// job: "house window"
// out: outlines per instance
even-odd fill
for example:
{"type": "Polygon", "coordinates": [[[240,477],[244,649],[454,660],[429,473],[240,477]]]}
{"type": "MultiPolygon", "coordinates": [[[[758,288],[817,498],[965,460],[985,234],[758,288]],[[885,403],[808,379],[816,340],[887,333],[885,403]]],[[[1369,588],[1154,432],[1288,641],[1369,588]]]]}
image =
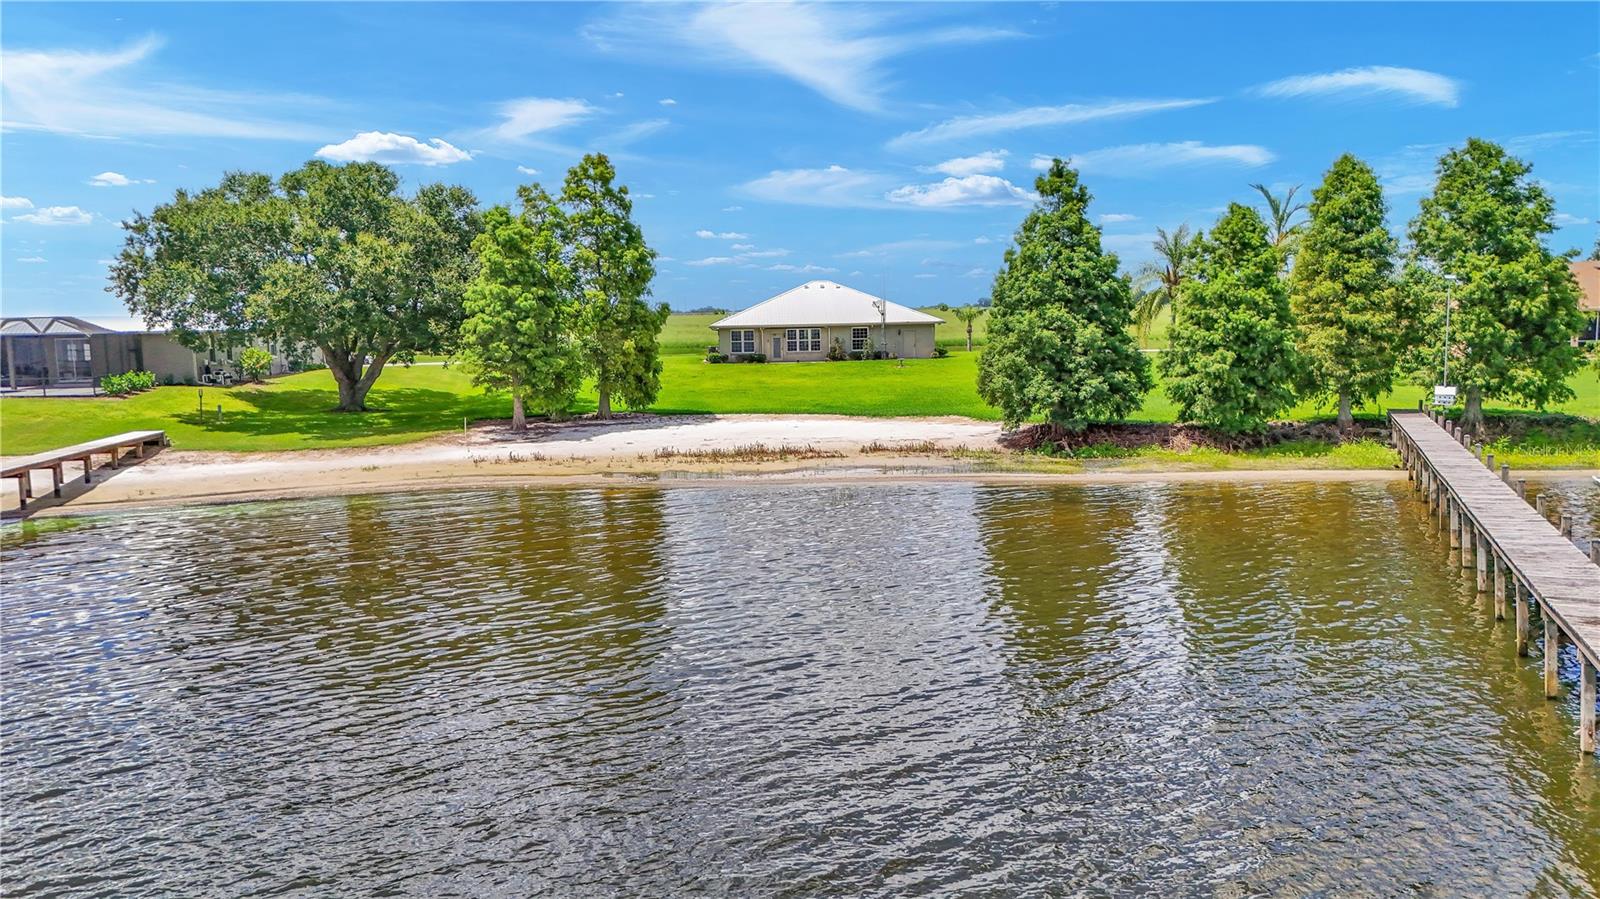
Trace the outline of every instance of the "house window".
{"type": "Polygon", "coordinates": [[[786,329],[786,350],[790,352],[821,352],[821,333],[820,328],[786,329]]]}
{"type": "Polygon", "coordinates": [[[730,334],[730,352],[734,354],[747,354],[756,352],[754,330],[732,330],[730,334]]]}
{"type": "Polygon", "coordinates": [[[853,351],[861,351],[867,349],[869,330],[867,327],[854,327],[851,331],[851,342],[850,349],[853,351]]]}

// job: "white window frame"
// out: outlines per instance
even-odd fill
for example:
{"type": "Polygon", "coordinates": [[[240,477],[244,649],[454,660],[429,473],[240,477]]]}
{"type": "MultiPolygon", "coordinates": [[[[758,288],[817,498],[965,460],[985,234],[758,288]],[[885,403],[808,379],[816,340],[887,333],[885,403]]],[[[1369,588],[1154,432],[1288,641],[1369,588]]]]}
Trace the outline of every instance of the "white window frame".
{"type": "Polygon", "coordinates": [[[852,327],[851,332],[851,342],[850,349],[853,351],[863,351],[867,349],[870,338],[868,327],[852,327]]]}
{"type": "Polygon", "coordinates": [[[751,354],[756,352],[755,331],[750,329],[738,329],[730,331],[730,354],[751,354]]]}
{"type": "Polygon", "coordinates": [[[785,346],[787,352],[821,352],[821,328],[791,328],[785,330],[785,346]]]}

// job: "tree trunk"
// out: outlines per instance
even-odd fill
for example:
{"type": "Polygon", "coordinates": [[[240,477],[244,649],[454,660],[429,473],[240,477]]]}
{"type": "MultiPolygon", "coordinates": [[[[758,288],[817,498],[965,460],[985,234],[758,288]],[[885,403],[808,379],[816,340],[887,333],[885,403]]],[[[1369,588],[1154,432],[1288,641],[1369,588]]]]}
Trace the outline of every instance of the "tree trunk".
{"type": "Polygon", "coordinates": [[[527,426],[524,403],[523,399],[519,392],[513,392],[512,422],[511,426],[514,431],[521,432],[526,432],[527,426]]]}
{"type": "Polygon", "coordinates": [[[968,322],[966,330],[966,350],[970,353],[973,349],[973,326],[971,322],[968,322]]]}
{"type": "Polygon", "coordinates": [[[371,364],[364,367],[366,355],[334,351],[327,347],[321,347],[323,357],[335,379],[338,390],[339,403],[335,411],[346,412],[366,412],[365,399],[388,358],[387,354],[376,355],[371,364]]]}
{"type": "Polygon", "coordinates": [[[1470,434],[1477,435],[1481,432],[1483,423],[1482,400],[1482,390],[1477,387],[1467,387],[1463,416],[1461,420],[1461,428],[1470,434]]]}
{"type": "Polygon", "coordinates": [[[1350,432],[1354,428],[1351,397],[1346,393],[1340,393],[1339,398],[1337,425],[1339,432],[1343,434],[1350,432]]]}
{"type": "Polygon", "coordinates": [[[611,415],[610,390],[605,387],[600,387],[597,408],[597,417],[601,419],[609,419],[611,415]]]}

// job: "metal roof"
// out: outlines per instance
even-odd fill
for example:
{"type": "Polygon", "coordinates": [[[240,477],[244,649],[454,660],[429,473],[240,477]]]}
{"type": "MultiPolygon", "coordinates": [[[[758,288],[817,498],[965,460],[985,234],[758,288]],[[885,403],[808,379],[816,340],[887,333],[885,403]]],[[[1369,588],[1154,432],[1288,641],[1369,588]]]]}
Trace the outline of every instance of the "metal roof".
{"type": "Polygon", "coordinates": [[[831,281],[815,279],[713,323],[710,328],[814,326],[829,325],[876,325],[885,321],[874,304],[886,301],[886,323],[895,325],[943,323],[942,319],[831,281]]]}
{"type": "Polygon", "coordinates": [[[123,333],[160,333],[143,324],[139,319],[128,317],[95,317],[91,319],[72,316],[16,316],[0,318],[0,335],[12,337],[51,336],[84,336],[94,334],[123,333]]]}

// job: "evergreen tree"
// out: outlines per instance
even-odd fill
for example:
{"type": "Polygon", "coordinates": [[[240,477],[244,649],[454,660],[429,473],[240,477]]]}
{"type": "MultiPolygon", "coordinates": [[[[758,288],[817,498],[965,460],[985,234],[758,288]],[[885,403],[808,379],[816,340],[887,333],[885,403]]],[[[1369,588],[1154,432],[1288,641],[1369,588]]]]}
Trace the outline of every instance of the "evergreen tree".
{"type": "Polygon", "coordinates": [[[1194,278],[1186,287],[1172,331],[1171,347],[1160,360],[1167,395],[1178,404],[1180,417],[1233,433],[1256,431],[1293,404],[1295,368],[1294,333],[1286,283],[1279,276],[1280,253],[1269,241],[1266,227],[1256,210],[1234,202],[1201,243],[1194,278]]]}
{"type": "Polygon", "coordinates": [[[466,318],[461,329],[460,354],[476,385],[509,392],[513,400],[513,429],[526,429],[525,405],[555,418],[566,414],[582,382],[582,359],[569,331],[576,308],[572,276],[563,259],[563,216],[545,191],[536,185],[518,188],[523,211],[516,217],[504,206],[493,207],[484,217],[484,231],[472,242],[480,268],[465,292],[466,318]]]}
{"type": "Polygon", "coordinates": [[[1475,431],[1482,425],[1482,399],[1492,397],[1538,407],[1570,398],[1573,394],[1565,380],[1582,366],[1581,352],[1571,340],[1583,325],[1578,288],[1564,257],[1550,253],[1542,238],[1553,232],[1554,203],[1543,187],[1529,177],[1532,168],[1491,142],[1470,138],[1464,148],[1449,151],[1439,160],[1435,190],[1423,200],[1409,233],[1418,254],[1455,282],[1451,288],[1450,346],[1444,348],[1442,331],[1428,335],[1436,355],[1449,353],[1451,378],[1465,390],[1464,428],[1475,431]]]}
{"type": "Polygon", "coordinates": [[[669,312],[665,303],[652,307],[646,302],[654,272],[655,252],[646,245],[641,229],[631,218],[631,204],[626,187],[614,185],[615,169],[605,154],[587,154],[566,176],[561,198],[566,211],[570,266],[580,295],[576,331],[588,374],[594,377],[598,391],[598,416],[609,418],[614,395],[633,410],[649,406],[659,392],[662,367],[659,350],[659,334],[669,312]]]}
{"type": "Polygon", "coordinates": [[[994,281],[987,344],[980,359],[978,388],[985,401],[1000,408],[1010,427],[1041,413],[1050,424],[1076,430],[1094,421],[1120,420],[1139,408],[1152,383],[1149,365],[1130,334],[1133,300],[1128,278],[1118,274],[1118,257],[1102,251],[1100,232],[1086,216],[1090,196],[1074,170],[1058,159],[1034,183],[1041,200],[1022,223],[994,281]]]}
{"type": "Polygon", "coordinates": [[[1309,392],[1337,400],[1339,428],[1346,431],[1353,426],[1352,403],[1372,401],[1391,387],[1402,342],[1401,315],[1393,277],[1396,242],[1385,226],[1386,207],[1377,177],[1367,165],[1347,153],[1336,160],[1313,193],[1309,225],[1300,242],[1291,279],[1291,303],[1297,327],[1297,344],[1309,392]]]}

